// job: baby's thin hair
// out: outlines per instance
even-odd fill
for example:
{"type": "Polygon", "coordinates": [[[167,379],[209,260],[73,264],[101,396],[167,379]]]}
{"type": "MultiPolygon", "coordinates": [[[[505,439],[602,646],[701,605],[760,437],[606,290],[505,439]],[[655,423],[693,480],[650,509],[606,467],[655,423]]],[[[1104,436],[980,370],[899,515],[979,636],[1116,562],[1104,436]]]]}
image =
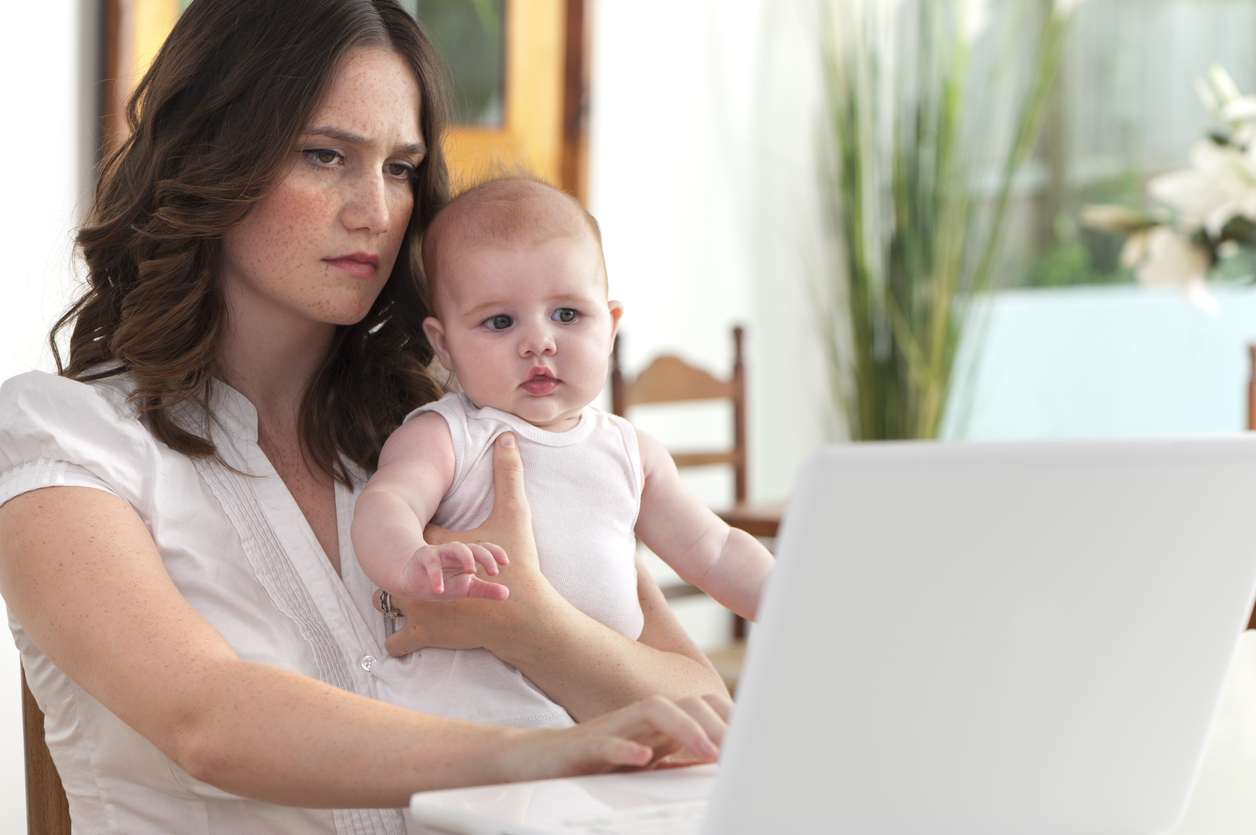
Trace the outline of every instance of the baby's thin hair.
{"type": "Polygon", "coordinates": [[[465,252],[491,246],[544,243],[555,239],[575,237],[583,232],[590,234],[601,254],[601,234],[597,221],[579,201],[567,192],[526,171],[518,171],[494,176],[463,191],[436,214],[423,237],[422,258],[428,303],[435,309],[435,288],[440,278],[442,260],[454,252],[465,252]]]}

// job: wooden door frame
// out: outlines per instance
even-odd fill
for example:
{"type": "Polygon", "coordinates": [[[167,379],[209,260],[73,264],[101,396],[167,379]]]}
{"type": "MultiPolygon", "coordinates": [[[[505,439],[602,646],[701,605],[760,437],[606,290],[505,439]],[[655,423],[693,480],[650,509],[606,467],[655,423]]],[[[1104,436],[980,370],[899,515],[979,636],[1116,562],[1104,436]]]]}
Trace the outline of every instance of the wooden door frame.
{"type": "MultiPolygon", "coordinates": [[[[588,115],[590,71],[589,49],[593,0],[515,0],[521,4],[534,3],[563,24],[562,36],[554,47],[562,52],[555,57],[560,69],[555,103],[544,107],[551,112],[541,127],[524,128],[545,133],[538,142],[551,158],[532,162],[538,173],[549,178],[583,202],[587,200],[588,115]]],[[[179,12],[179,0],[104,0],[100,113],[102,154],[106,156],[119,145],[126,131],[124,109],[135,83],[143,74],[179,12]]],[[[455,127],[450,136],[457,142],[455,127]]],[[[506,107],[512,107],[508,96],[506,107]]]]}

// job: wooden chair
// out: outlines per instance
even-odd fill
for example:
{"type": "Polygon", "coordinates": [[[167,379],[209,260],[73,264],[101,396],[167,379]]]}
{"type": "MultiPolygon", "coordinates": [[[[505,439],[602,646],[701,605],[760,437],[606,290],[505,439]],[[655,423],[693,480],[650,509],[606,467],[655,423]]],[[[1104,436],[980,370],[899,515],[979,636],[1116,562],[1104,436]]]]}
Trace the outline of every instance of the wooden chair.
{"type": "MultiPolygon", "coordinates": [[[[671,355],[659,356],[635,378],[627,378],[621,366],[618,338],[613,348],[611,378],[612,412],[625,418],[630,407],[649,404],[678,404],[708,400],[728,400],[732,403],[733,439],[731,448],[712,452],[672,451],[672,456],[679,468],[722,465],[732,467],[734,478],[734,506],[717,513],[724,521],[757,537],[774,538],[779,528],[781,507],[756,507],[747,501],[746,388],[743,355],[743,328],[735,326],[732,331],[734,354],[731,376],[720,379],[671,355]]],[[[744,652],[745,620],[735,616],[732,644],[708,654],[730,690],[734,690],[744,652]]],[[[668,600],[702,593],[695,587],[686,584],[663,589],[668,600]]]]}
{"type": "Polygon", "coordinates": [[[21,677],[28,835],[69,835],[71,830],[67,798],[45,741],[44,728],[44,715],[37,704],[28,686],[23,672],[21,677]]]}
{"type": "Polygon", "coordinates": [[[732,402],[733,422],[733,443],[730,449],[713,452],[672,452],[677,467],[724,465],[732,467],[734,476],[734,506],[717,514],[729,524],[758,537],[771,538],[776,536],[780,520],[780,507],[754,507],[747,500],[747,477],[745,375],[742,353],[744,328],[733,327],[734,357],[732,372],[728,379],[720,379],[671,355],[659,356],[634,379],[627,378],[621,368],[618,338],[613,348],[611,379],[613,413],[623,417],[632,406],[662,403],[679,403],[706,400],[728,400],[732,402]]]}

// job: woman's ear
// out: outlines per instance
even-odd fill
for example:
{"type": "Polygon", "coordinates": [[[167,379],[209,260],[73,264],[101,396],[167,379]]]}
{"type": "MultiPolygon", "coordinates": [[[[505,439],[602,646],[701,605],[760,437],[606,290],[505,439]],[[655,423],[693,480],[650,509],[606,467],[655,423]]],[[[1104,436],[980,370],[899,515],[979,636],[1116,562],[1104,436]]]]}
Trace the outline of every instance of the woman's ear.
{"type": "Polygon", "coordinates": [[[445,369],[457,373],[450,357],[442,322],[434,317],[426,317],[423,322],[423,329],[430,343],[445,369]]]}

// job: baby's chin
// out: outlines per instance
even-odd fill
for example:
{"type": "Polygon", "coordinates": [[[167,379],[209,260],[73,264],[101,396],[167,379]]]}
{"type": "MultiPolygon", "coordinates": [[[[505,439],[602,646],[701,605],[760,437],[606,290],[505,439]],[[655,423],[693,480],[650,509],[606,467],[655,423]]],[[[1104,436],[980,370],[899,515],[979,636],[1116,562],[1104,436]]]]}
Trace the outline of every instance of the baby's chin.
{"type": "Polygon", "coordinates": [[[579,425],[584,407],[564,409],[560,411],[548,407],[547,397],[529,397],[523,400],[502,401],[486,397],[477,397],[475,393],[468,392],[464,389],[463,393],[476,409],[490,408],[509,414],[543,431],[558,433],[568,431],[579,425]]]}
{"type": "Polygon", "coordinates": [[[505,410],[535,427],[544,431],[557,433],[572,430],[579,424],[583,407],[559,412],[547,412],[543,409],[529,408],[521,408],[505,410]]]}

